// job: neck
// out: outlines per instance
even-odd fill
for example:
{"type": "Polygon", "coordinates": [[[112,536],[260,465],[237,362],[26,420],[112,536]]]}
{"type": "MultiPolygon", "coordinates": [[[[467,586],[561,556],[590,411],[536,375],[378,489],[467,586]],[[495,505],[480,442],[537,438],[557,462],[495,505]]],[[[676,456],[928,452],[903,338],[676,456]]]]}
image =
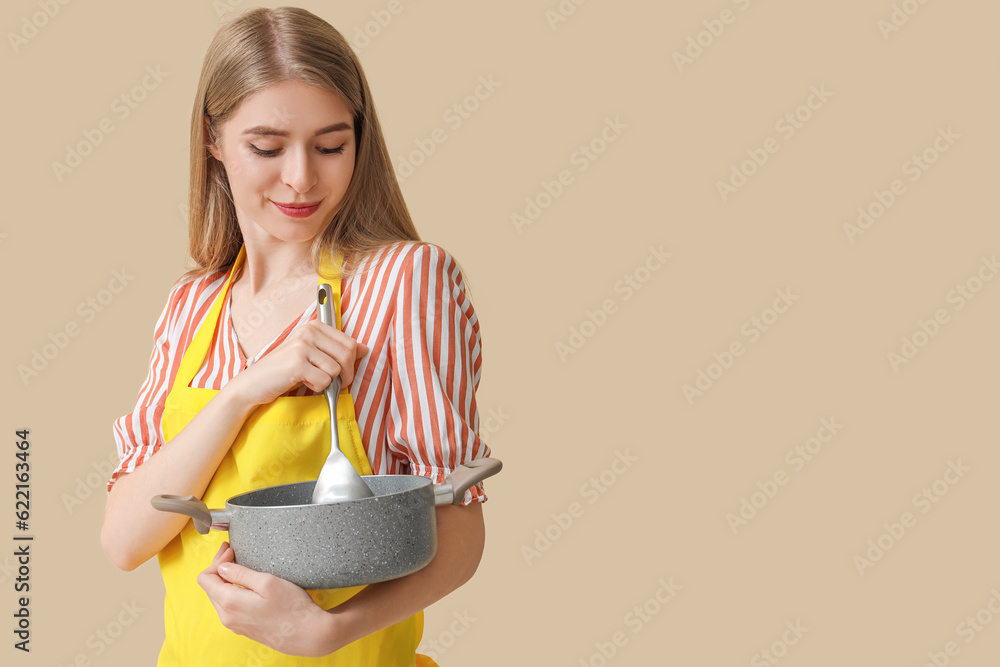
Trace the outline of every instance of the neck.
{"type": "Polygon", "coordinates": [[[317,278],[311,255],[311,241],[299,243],[275,241],[269,242],[245,238],[246,255],[239,279],[252,296],[290,281],[302,280],[306,278],[314,282],[317,278]]]}

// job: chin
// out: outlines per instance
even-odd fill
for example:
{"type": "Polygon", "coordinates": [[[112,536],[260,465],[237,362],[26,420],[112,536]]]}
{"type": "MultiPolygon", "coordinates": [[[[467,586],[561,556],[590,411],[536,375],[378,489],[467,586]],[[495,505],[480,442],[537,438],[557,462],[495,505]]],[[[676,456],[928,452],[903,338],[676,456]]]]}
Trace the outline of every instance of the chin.
{"type": "Polygon", "coordinates": [[[279,241],[289,243],[305,243],[310,242],[316,238],[321,230],[310,227],[310,230],[296,230],[284,233],[279,232],[270,234],[279,241]]]}
{"type": "Polygon", "coordinates": [[[311,241],[326,227],[326,223],[318,223],[311,218],[296,221],[287,219],[275,221],[265,225],[258,225],[260,229],[273,238],[285,242],[301,243],[311,241]]]}

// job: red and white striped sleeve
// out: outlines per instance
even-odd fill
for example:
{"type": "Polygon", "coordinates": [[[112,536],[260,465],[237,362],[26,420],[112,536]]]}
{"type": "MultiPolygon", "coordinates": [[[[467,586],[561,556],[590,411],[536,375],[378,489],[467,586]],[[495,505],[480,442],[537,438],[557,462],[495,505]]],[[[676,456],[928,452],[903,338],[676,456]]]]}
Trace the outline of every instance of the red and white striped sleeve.
{"type": "MultiPolygon", "coordinates": [[[[411,247],[401,271],[396,289],[390,340],[391,389],[387,434],[391,447],[408,452],[411,473],[428,477],[438,484],[458,465],[490,455],[490,449],[479,436],[479,417],[475,394],[481,375],[481,342],[479,322],[465,288],[465,283],[457,264],[448,252],[433,244],[421,243],[411,247]]],[[[481,482],[466,492],[463,505],[487,500],[481,482]]]]}
{"type": "Polygon", "coordinates": [[[154,331],[154,344],[150,359],[148,375],[140,389],[133,411],[118,418],[112,426],[120,461],[107,483],[108,493],[122,473],[131,473],[156,452],[163,443],[162,416],[166,398],[178,369],[180,359],[200,320],[204,318],[210,298],[219,290],[225,273],[209,275],[192,281],[179,280],[172,286],[167,302],[157,320],[154,331]]]}

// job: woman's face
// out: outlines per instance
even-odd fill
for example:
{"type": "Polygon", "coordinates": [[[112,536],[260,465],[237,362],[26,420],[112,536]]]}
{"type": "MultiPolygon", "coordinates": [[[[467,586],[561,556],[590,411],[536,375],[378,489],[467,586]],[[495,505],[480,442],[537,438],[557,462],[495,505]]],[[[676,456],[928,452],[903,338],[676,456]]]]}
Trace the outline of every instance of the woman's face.
{"type": "Polygon", "coordinates": [[[260,90],[243,101],[234,114],[223,124],[219,141],[208,149],[224,166],[233,195],[238,221],[245,240],[258,243],[291,242],[308,242],[321,232],[340,206],[353,174],[356,150],[352,114],[342,99],[328,90],[299,81],[285,81],[260,90]],[[277,205],[319,204],[297,212],[277,205]]]}

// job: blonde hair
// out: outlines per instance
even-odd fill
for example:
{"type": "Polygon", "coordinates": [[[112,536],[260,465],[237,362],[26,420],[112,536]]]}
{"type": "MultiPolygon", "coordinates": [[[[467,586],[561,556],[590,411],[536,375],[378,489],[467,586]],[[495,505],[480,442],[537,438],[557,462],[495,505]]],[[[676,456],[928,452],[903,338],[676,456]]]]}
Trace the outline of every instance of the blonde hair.
{"type": "Polygon", "coordinates": [[[227,176],[222,164],[210,156],[207,144],[218,138],[221,127],[248,96],[269,85],[292,79],[325,88],[341,97],[353,115],[356,149],[354,172],[340,208],[314,242],[312,260],[318,271],[321,254],[335,249],[345,255],[345,278],[357,268],[362,256],[399,241],[420,241],[394,172],[365,75],[357,57],[341,33],[310,11],[293,7],[251,9],[230,19],[216,32],[204,59],[191,119],[191,159],[189,217],[189,253],[196,266],[186,274],[191,277],[229,267],[235,261],[243,241],[227,176]]]}

